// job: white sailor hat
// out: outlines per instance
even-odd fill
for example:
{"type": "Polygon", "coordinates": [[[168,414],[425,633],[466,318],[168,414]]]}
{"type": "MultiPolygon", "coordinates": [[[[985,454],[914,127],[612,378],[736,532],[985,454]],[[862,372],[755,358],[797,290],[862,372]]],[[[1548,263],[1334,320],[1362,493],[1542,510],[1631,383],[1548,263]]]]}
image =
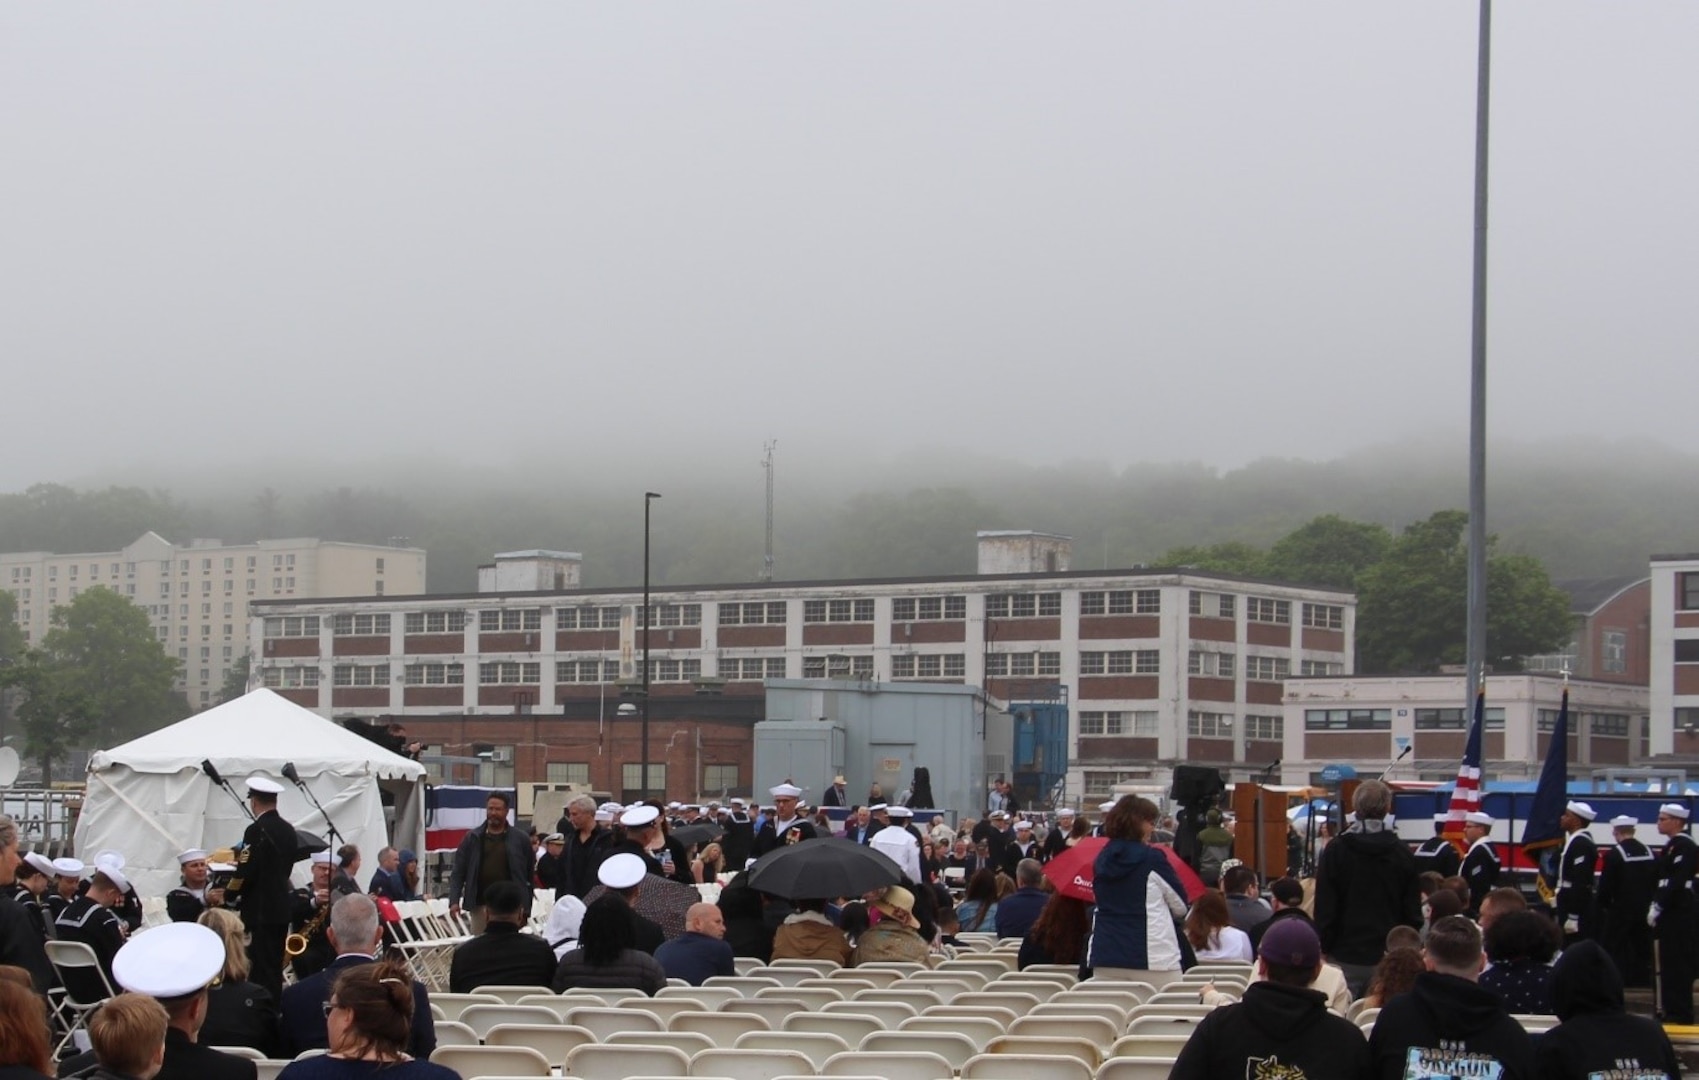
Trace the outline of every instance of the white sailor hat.
{"type": "Polygon", "coordinates": [[[549,834],[545,837],[543,842],[546,844],[553,843],[564,843],[566,838],[562,833],[557,832],[549,834]]]}
{"type": "Polygon", "coordinates": [[[54,877],[56,873],[52,862],[39,852],[30,852],[23,856],[23,860],[35,870],[48,877],[54,877]]]}
{"type": "Polygon", "coordinates": [[[653,824],[660,817],[660,811],[654,807],[646,804],[636,804],[625,810],[619,816],[619,823],[629,828],[644,828],[653,824]]]}
{"type": "Polygon", "coordinates": [[[1099,804],[1098,809],[1100,812],[1107,813],[1113,810],[1118,803],[1118,800],[1109,800],[1099,804]]]}
{"type": "Polygon", "coordinates": [[[800,798],[803,794],[802,789],[790,783],[782,783],[771,788],[768,794],[775,799],[782,798],[800,798]]]}
{"type": "Polygon", "coordinates": [[[180,866],[185,865],[191,862],[204,861],[208,860],[208,853],[202,849],[192,848],[179,853],[176,858],[180,866]]]}
{"type": "Polygon", "coordinates": [[[83,863],[77,859],[69,857],[54,859],[52,864],[56,875],[66,877],[80,877],[85,868],[83,863]]]}
{"type": "Polygon", "coordinates": [[[730,806],[741,809],[746,806],[745,800],[740,797],[734,797],[729,800],[730,806]]]}
{"type": "Polygon", "coordinates": [[[1495,823],[1495,819],[1490,815],[1480,811],[1469,812],[1465,816],[1465,823],[1467,824],[1490,828],[1495,823]]]}
{"type": "Polygon", "coordinates": [[[605,808],[598,808],[594,813],[594,820],[599,823],[611,823],[614,819],[614,812],[605,808]]]}
{"type": "Polygon", "coordinates": [[[336,856],[331,852],[327,850],[313,853],[310,857],[310,863],[317,865],[334,865],[336,862],[336,856]]]}
{"type": "Polygon", "coordinates": [[[94,860],[94,865],[97,869],[109,866],[121,869],[127,864],[125,858],[121,852],[111,849],[104,849],[96,853],[94,860]]]}
{"type": "Polygon", "coordinates": [[[1589,803],[1578,801],[1569,801],[1565,807],[1566,811],[1588,822],[1594,821],[1597,813],[1589,803]]]}
{"type": "Polygon", "coordinates": [[[1010,816],[1008,812],[1001,810],[996,810],[991,812],[989,816],[991,819],[1002,820],[1007,820],[1010,816]]]}
{"type": "Polygon", "coordinates": [[[881,802],[870,804],[867,808],[870,812],[884,812],[890,809],[886,803],[881,802]]]}
{"type": "Polygon", "coordinates": [[[283,787],[277,782],[262,776],[248,777],[245,783],[248,791],[272,795],[282,794],[283,787]]]}
{"type": "Polygon", "coordinates": [[[1636,828],[1640,823],[1635,817],[1628,815],[1619,815],[1612,818],[1609,823],[1612,828],[1636,828]]]}
{"type": "Polygon", "coordinates": [[[1673,817],[1682,820],[1688,820],[1690,812],[1686,805],[1678,803],[1660,804],[1659,811],[1660,815],[1673,817]]]}
{"type": "Polygon", "coordinates": [[[894,818],[908,818],[913,816],[913,810],[905,806],[897,805],[899,806],[890,806],[887,811],[889,815],[894,818]]]}
{"type": "Polygon", "coordinates": [[[1076,816],[1076,811],[1070,807],[1061,807],[1056,812],[1057,819],[1066,818],[1071,818],[1076,816]]]}
{"type": "Polygon", "coordinates": [[[179,998],[196,993],[210,984],[222,970],[227,955],[223,940],[215,931],[193,922],[175,922],[165,924],[138,934],[119,949],[112,962],[113,980],[126,990],[161,999],[179,998]]]}
{"type": "Polygon", "coordinates": [[[1032,822],[1024,820],[1019,820],[1014,823],[1013,828],[1017,831],[1030,831],[1034,828],[1032,822]]]}
{"type": "Polygon", "coordinates": [[[1441,812],[1433,815],[1433,821],[1436,823],[1446,823],[1449,819],[1449,814],[1446,812],[1441,812]]]}
{"type": "Polygon", "coordinates": [[[647,869],[644,859],[635,853],[621,852],[610,856],[602,862],[597,872],[599,882],[608,888],[616,890],[624,890],[636,886],[645,876],[647,869]]]}
{"type": "Polygon", "coordinates": [[[682,804],[676,801],[666,803],[666,809],[670,811],[675,811],[683,809],[682,804]]]}
{"type": "Polygon", "coordinates": [[[233,873],[236,869],[236,865],[232,863],[213,861],[209,860],[208,866],[210,871],[217,873],[233,873]]]}
{"type": "Polygon", "coordinates": [[[95,872],[105,877],[117,888],[120,893],[125,893],[129,891],[130,885],[129,879],[123,874],[121,868],[113,864],[97,864],[95,872]]]}

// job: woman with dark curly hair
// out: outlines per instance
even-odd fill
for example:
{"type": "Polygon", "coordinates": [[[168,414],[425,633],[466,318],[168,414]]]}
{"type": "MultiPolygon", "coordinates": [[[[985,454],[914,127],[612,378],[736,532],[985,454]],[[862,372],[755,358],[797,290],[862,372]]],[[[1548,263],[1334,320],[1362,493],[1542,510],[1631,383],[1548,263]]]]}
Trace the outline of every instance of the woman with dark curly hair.
{"type": "Polygon", "coordinates": [[[1364,1008],[1380,1008],[1393,998],[1410,991],[1414,986],[1417,976],[1426,969],[1421,950],[1406,947],[1389,950],[1376,967],[1371,977],[1364,1001],[1364,1008]]]}
{"type": "Polygon", "coordinates": [[[980,869],[969,879],[964,898],[956,907],[956,913],[960,922],[962,932],[969,933],[987,931],[995,926],[995,918],[998,900],[998,887],[997,876],[991,869],[980,869]]]}
{"type": "Polygon", "coordinates": [[[1077,964],[1083,955],[1090,930],[1091,904],[1059,893],[1051,895],[1022,942],[1017,961],[1018,968],[1024,969],[1035,964],[1077,964]]]}
{"type": "Polygon", "coordinates": [[[1509,911],[1495,918],[1484,935],[1483,946],[1491,965],[1478,979],[1479,986],[1494,992],[1503,1000],[1506,1010],[1513,1014],[1554,1014],[1551,960],[1560,947],[1557,926],[1552,920],[1534,910],[1509,911]]]}

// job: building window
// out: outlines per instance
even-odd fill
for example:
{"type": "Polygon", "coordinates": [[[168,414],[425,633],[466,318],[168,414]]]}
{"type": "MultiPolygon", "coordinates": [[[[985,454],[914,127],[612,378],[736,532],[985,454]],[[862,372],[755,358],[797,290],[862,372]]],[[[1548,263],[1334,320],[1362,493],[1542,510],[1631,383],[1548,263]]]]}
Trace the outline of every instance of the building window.
{"type": "Polygon", "coordinates": [[[892,600],[892,621],[899,622],[948,620],[961,620],[966,618],[966,596],[935,597],[900,597],[892,600]]]}
{"type": "Polygon", "coordinates": [[[1236,598],[1230,594],[1212,594],[1192,589],[1189,595],[1189,614],[1202,617],[1234,618],[1235,614],[1236,598]]]}
{"type": "Polygon", "coordinates": [[[1083,737],[1114,737],[1118,736],[1157,737],[1157,711],[1082,711],[1079,715],[1079,735],[1083,737]]]}
{"type": "Polygon", "coordinates": [[[1252,597],[1248,597],[1246,604],[1248,621],[1277,624],[1289,625],[1291,621],[1291,601],[1252,597]]]}
{"type": "MultiPolygon", "coordinates": [[[[654,627],[663,628],[701,625],[701,604],[662,604],[651,606],[653,610],[654,627]]],[[[639,626],[644,625],[640,619],[639,626]]]]}
{"type": "Polygon", "coordinates": [[[1674,662],[1679,663],[1699,663],[1699,638],[1685,638],[1674,640],[1674,662]]]}
{"type": "Polygon", "coordinates": [[[1627,645],[1627,632],[1617,630],[1606,630],[1602,633],[1601,646],[1601,664],[1603,672],[1617,674],[1626,673],[1627,645]]]}
{"type": "Polygon", "coordinates": [[[1629,733],[1629,717],[1624,714],[1590,714],[1588,718],[1589,722],[1589,730],[1593,736],[1620,738],[1626,738],[1629,733]]]}
{"type": "Polygon", "coordinates": [[[1302,607],[1304,627],[1309,627],[1334,630],[1342,630],[1344,609],[1340,606],[1308,603],[1304,603],[1302,607]]]}
{"type": "Polygon", "coordinates": [[[459,663],[423,663],[408,665],[405,669],[405,683],[410,686],[429,685],[443,686],[448,685],[461,686],[464,681],[464,666],[459,663]]]}
{"type": "Polygon", "coordinates": [[[303,688],[307,689],[318,688],[320,681],[320,670],[316,667],[269,667],[263,670],[262,682],[267,688],[303,688]]]}
{"type": "Polygon", "coordinates": [[[541,621],[541,608],[519,609],[515,608],[485,610],[480,612],[479,629],[483,632],[504,632],[535,631],[540,629],[541,621]]]}
{"type": "Polygon", "coordinates": [[[1061,612],[1061,593],[1045,593],[1039,594],[1023,593],[1019,594],[993,594],[986,597],[986,617],[991,618],[1052,617],[1059,616],[1061,612]]]}
{"type": "Polygon", "coordinates": [[[461,610],[409,612],[405,617],[404,629],[406,634],[425,634],[458,633],[463,632],[467,613],[461,610]]]}
{"type": "Polygon", "coordinates": [[[570,784],[587,787],[591,784],[589,762],[548,762],[545,767],[547,783],[570,784]]]}
{"type": "Polygon", "coordinates": [[[805,657],[803,661],[803,678],[808,679],[831,678],[835,679],[844,678],[871,679],[874,673],[873,657],[869,655],[853,656],[834,655],[829,657],[805,657]]]}
{"type": "Polygon", "coordinates": [[[333,636],[373,636],[388,635],[390,631],[390,616],[386,614],[342,614],[333,617],[333,636]]]}
{"type": "Polygon", "coordinates": [[[822,623],[872,622],[874,617],[874,601],[870,599],[853,600],[809,600],[804,602],[804,623],[822,623]]]}
{"type": "Polygon", "coordinates": [[[742,602],[723,602],[718,605],[718,625],[743,625],[784,624],[787,619],[787,602],[783,601],[742,602]]]}
{"type": "Polygon", "coordinates": [[[1189,711],[1187,718],[1187,733],[1188,737],[1231,739],[1232,735],[1233,716],[1226,714],[1209,712],[1189,711]]]}
{"type": "Polygon", "coordinates": [[[681,660],[666,658],[650,658],[650,682],[688,682],[701,678],[701,662],[698,658],[681,660]]]}
{"type": "Polygon", "coordinates": [[[288,617],[267,617],[264,622],[264,637],[268,639],[294,637],[317,637],[319,633],[319,616],[290,616],[288,617]]]}
{"type": "MultiPolygon", "coordinates": [[[[1457,708],[1418,708],[1413,711],[1415,730],[1466,730],[1472,720],[1473,711],[1457,708]]],[[[1503,730],[1505,722],[1505,709],[1501,707],[1488,707],[1483,710],[1483,720],[1484,730],[1503,730]]]]}
{"type": "Polygon", "coordinates": [[[719,661],[719,673],[721,678],[730,681],[761,681],[769,679],[782,679],[786,677],[786,660],[781,655],[771,657],[752,657],[734,658],[722,657],[719,661]]]}
{"type": "Polygon", "coordinates": [[[717,793],[723,795],[727,792],[738,787],[740,783],[740,770],[737,764],[711,764],[703,766],[702,789],[704,793],[717,793]]]}
{"type": "Polygon", "coordinates": [[[556,661],[556,683],[612,683],[618,680],[618,661],[612,660],[588,659],[590,660],[566,660],[556,661]]]}
{"type": "Polygon", "coordinates": [[[1678,575],[1678,602],[1681,610],[1699,610],[1699,572],[1686,572],[1678,575]]]}
{"type": "Polygon", "coordinates": [[[536,662],[484,662],[479,665],[479,682],[484,685],[519,685],[538,684],[540,680],[540,664],[536,662]]]}
{"type": "Polygon", "coordinates": [[[1248,656],[1246,660],[1246,679],[1261,681],[1279,681],[1288,678],[1290,674],[1290,662],[1286,657],[1248,656]]]}
{"type": "Polygon", "coordinates": [[[1147,778],[1145,773],[1131,771],[1084,771],[1083,776],[1083,799],[1087,802],[1099,802],[1107,799],[1115,786],[1127,782],[1147,778]]]}
{"type": "Polygon", "coordinates": [[[1246,740],[1279,741],[1283,740],[1283,717],[1272,715],[1248,715],[1245,719],[1246,740]]]}
{"type": "MultiPolygon", "coordinates": [[[[643,777],[643,765],[639,763],[627,763],[622,765],[622,785],[625,790],[625,798],[629,800],[634,799],[644,790],[643,777]]],[[[651,760],[648,764],[648,790],[654,792],[666,790],[666,763],[651,760]]]]}
{"type": "Polygon", "coordinates": [[[333,685],[337,687],[363,687],[387,685],[389,678],[389,668],[388,664],[366,665],[347,665],[339,664],[333,668],[333,685]]]}
{"type": "Polygon", "coordinates": [[[1226,678],[1235,677],[1235,661],[1234,654],[1226,652],[1216,652],[1200,650],[1191,650],[1188,655],[1188,674],[1226,678]]]}
{"type": "Polygon", "coordinates": [[[965,677],[965,657],[961,654],[908,654],[892,655],[892,679],[918,678],[923,679],[960,678],[965,677]]]}
{"type": "Polygon", "coordinates": [[[618,629],[621,619],[621,607],[594,607],[556,608],[556,630],[581,630],[618,629]]]}
{"type": "Polygon", "coordinates": [[[1312,709],[1305,711],[1305,730],[1389,730],[1391,726],[1391,709],[1312,709]]]}
{"type": "Polygon", "coordinates": [[[1301,675],[1308,677],[1325,677],[1342,675],[1344,667],[1342,662],[1303,660],[1300,667],[1301,675]]]}

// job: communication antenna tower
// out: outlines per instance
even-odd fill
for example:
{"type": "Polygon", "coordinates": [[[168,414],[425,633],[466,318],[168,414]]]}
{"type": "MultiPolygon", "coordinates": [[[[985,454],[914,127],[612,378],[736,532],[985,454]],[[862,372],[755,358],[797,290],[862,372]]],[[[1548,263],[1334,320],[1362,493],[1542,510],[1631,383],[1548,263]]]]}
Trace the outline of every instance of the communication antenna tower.
{"type": "Polygon", "coordinates": [[[764,556],[760,580],[769,582],[773,580],[774,572],[774,452],[778,441],[774,439],[764,443],[764,455],[762,466],[765,472],[765,541],[764,556]]]}

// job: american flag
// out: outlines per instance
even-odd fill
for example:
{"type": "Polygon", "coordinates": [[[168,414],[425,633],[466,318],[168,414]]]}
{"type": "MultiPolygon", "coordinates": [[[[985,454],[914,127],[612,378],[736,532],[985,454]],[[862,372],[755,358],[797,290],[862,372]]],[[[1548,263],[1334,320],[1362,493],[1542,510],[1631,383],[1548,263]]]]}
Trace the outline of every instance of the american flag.
{"type": "Polygon", "coordinates": [[[1482,769],[1482,738],[1485,686],[1484,681],[1477,689],[1473,714],[1464,753],[1460,763],[1448,811],[1443,835],[1461,849],[1464,843],[1463,828],[1466,814],[1479,810],[1482,769]]]}

